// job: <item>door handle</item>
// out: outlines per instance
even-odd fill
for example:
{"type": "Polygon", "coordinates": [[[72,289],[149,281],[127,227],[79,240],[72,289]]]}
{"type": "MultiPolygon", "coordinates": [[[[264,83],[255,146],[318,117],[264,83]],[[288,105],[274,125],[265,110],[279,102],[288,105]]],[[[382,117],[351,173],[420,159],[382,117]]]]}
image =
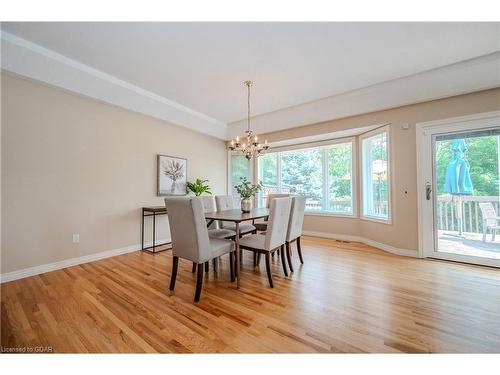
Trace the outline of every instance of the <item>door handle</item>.
{"type": "Polygon", "coordinates": [[[430,200],[431,199],[431,195],[432,191],[431,184],[432,183],[428,182],[426,184],[426,200],[430,200]]]}

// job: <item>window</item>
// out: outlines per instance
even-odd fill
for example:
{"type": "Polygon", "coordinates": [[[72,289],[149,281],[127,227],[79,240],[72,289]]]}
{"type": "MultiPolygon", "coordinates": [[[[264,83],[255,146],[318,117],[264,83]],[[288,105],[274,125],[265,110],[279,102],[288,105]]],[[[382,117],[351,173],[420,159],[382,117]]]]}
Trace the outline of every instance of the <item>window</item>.
{"type": "Polygon", "coordinates": [[[278,160],[278,153],[268,153],[270,154],[265,154],[259,157],[258,162],[258,181],[263,183],[264,187],[263,191],[260,192],[258,196],[258,205],[261,207],[266,207],[267,196],[270,194],[276,193],[279,191],[278,182],[278,168],[277,164],[278,160]]]}
{"type": "Polygon", "coordinates": [[[353,215],[353,194],[352,167],[353,163],[352,142],[342,143],[333,145],[328,148],[328,197],[329,211],[349,215],[353,215]]]}
{"type": "Polygon", "coordinates": [[[264,190],[259,194],[258,201],[260,207],[266,206],[267,196],[274,193],[288,193],[306,196],[306,210],[310,213],[319,213],[349,215],[355,215],[353,196],[353,154],[354,140],[344,140],[334,143],[330,142],[320,146],[297,149],[287,149],[271,153],[266,153],[258,158],[258,180],[264,184],[264,190]]]}
{"type": "Polygon", "coordinates": [[[390,221],[389,210],[390,195],[389,156],[389,150],[388,129],[386,127],[364,135],[361,139],[362,159],[362,215],[367,218],[386,221],[390,221]]]}
{"type": "Polygon", "coordinates": [[[246,177],[250,181],[252,181],[252,163],[243,156],[229,153],[230,167],[229,175],[230,175],[229,183],[228,192],[234,196],[238,196],[237,192],[235,191],[234,186],[240,183],[240,177],[246,177]]]}
{"type": "Polygon", "coordinates": [[[326,209],[323,204],[323,152],[322,148],[310,148],[312,149],[287,151],[280,154],[281,158],[281,193],[288,193],[307,196],[306,204],[307,209],[316,211],[326,209]]]}

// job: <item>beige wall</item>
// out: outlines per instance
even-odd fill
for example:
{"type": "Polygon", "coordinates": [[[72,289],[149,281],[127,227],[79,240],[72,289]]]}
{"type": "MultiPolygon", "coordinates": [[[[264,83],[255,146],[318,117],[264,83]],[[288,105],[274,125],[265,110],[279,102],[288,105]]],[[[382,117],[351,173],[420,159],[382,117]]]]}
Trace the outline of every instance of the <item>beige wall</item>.
{"type": "Polygon", "coordinates": [[[401,249],[418,250],[417,206],[416,147],[415,123],[492,111],[500,109],[500,89],[494,89],[485,91],[377,112],[276,132],[263,135],[270,142],[319,134],[383,123],[390,123],[392,163],[392,224],[383,224],[359,219],[318,216],[307,216],[304,225],[304,230],[334,234],[355,235],[359,236],[401,249]],[[405,124],[409,124],[409,130],[401,128],[405,124]]]}
{"type": "MultiPolygon", "coordinates": [[[[209,179],[215,193],[225,193],[227,184],[226,151],[222,141],[142,115],[19,78],[2,74],[2,127],[2,235],[1,272],[5,273],[25,268],[139,244],[140,240],[140,206],[164,204],[162,198],[156,196],[156,154],[163,154],[188,158],[188,180],[198,177],[209,179]],[[72,244],[72,233],[80,233],[80,243],[72,244]]],[[[159,238],[168,238],[168,225],[164,218],[158,222],[159,238]]]]}

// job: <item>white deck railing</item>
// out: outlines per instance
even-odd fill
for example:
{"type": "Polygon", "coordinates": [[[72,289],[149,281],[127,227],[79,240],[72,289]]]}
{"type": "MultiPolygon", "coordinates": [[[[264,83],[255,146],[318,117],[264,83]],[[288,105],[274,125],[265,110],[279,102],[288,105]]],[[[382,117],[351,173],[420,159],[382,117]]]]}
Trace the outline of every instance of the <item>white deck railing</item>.
{"type": "MultiPolygon", "coordinates": [[[[477,233],[482,233],[483,229],[483,222],[481,210],[478,203],[483,202],[491,202],[498,215],[500,206],[499,197],[495,196],[462,196],[461,199],[463,207],[462,212],[462,229],[464,232],[477,233]]],[[[458,231],[459,227],[456,207],[457,201],[450,195],[442,195],[437,197],[436,218],[438,230],[453,231],[458,231]]]]}

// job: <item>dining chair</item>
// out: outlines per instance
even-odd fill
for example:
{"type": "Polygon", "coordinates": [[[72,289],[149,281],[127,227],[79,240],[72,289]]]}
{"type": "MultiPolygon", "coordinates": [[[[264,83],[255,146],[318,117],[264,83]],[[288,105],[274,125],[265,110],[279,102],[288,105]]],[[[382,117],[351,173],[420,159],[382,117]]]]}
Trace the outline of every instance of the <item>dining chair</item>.
{"type": "MultiPolygon", "coordinates": [[[[214,238],[225,239],[234,237],[236,234],[236,232],[230,229],[220,228],[218,221],[213,221],[208,228],[208,233],[210,238],[214,238]]],[[[202,202],[204,213],[211,212],[216,212],[217,210],[215,202],[214,197],[210,196],[201,196],[200,198],[202,202]]]]}
{"type": "Polygon", "coordinates": [[[249,250],[259,254],[265,254],[266,268],[269,283],[271,288],[274,287],[272,278],[270,258],[271,254],[279,250],[281,254],[280,258],[285,276],[288,276],[284,251],[290,212],[291,206],[291,198],[274,198],[270,204],[268,227],[265,235],[255,234],[243,237],[239,242],[241,249],[249,250]]]}
{"type": "Polygon", "coordinates": [[[301,249],[301,245],[300,241],[301,237],[304,218],[306,201],[306,197],[302,196],[292,196],[290,215],[288,226],[285,246],[286,250],[287,259],[289,266],[291,272],[294,272],[291,257],[291,243],[296,242],[297,246],[297,250],[299,257],[301,263],[304,263],[302,254],[301,249]]]}
{"type": "MultiPolygon", "coordinates": [[[[233,196],[229,195],[223,196],[215,196],[215,199],[217,211],[221,211],[230,210],[234,209],[234,203],[233,196]]],[[[240,237],[245,234],[252,233],[256,234],[256,229],[254,225],[250,224],[239,224],[240,233],[240,237]]],[[[223,229],[228,229],[234,231],[237,229],[235,223],[225,223],[222,221],[219,222],[219,227],[223,229]]]]}
{"type": "MultiPolygon", "coordinates": [[[[213,221],[208,227],[208,234],[210,238],[227,239],[234,239],[236,232],[232,230],[219,228],[219,224],[217,221],[213,221]]],[[[216,206],[215,201],[213,196],[208,195],[206,196],[199,196],[202,202],[204,213],[216,211],[216,206]]],[[[218,271],[218,258],[213,258],[213,265],[214,271],[218,271]]],[[[197,264],[193,261],[192,273],[196,272],[197,264]]],[[[209,272],[209,266],[208,261],[205,265],[205,272],[209,272]]],[[[232,262],[232,256],[230,253],[230,262],[232,262]]],[[[234,277],[233,274],[231,277],[232,282],[234,277]]]]}
{"type": "MultiPolygon", "coordinates": [[[[201,198],[195,197],[193,198],[166,198],[165,201],[169,217],[169,223],[172,240],[173,262],[171,279],[169,288],[172,292],[175,286],[179,257],[193,262],[197,264],[197,278],[194,301],[198,302],[200,298],[203,279],[203,268],[201,265],[225,254],[232,254],[234,251],[234,242],[230,240],[213,238],[209,237],[201,198]]],[[[233,262],[230,262],[231,274],[234,274],[233,262]]]]}
{"type": "MultiPolygon", "coordinates": [[[[269,209],[270,205],[271,200],[275,198],[288,197],[291,195],[287,193],[279,193],[277,194],[268,194],[265,207],[269,209]]],[[[266,231],[268,222],[267,219],[262,222],[258,222],[253,224],[259,232],[260,231],[266,231]]]]}

